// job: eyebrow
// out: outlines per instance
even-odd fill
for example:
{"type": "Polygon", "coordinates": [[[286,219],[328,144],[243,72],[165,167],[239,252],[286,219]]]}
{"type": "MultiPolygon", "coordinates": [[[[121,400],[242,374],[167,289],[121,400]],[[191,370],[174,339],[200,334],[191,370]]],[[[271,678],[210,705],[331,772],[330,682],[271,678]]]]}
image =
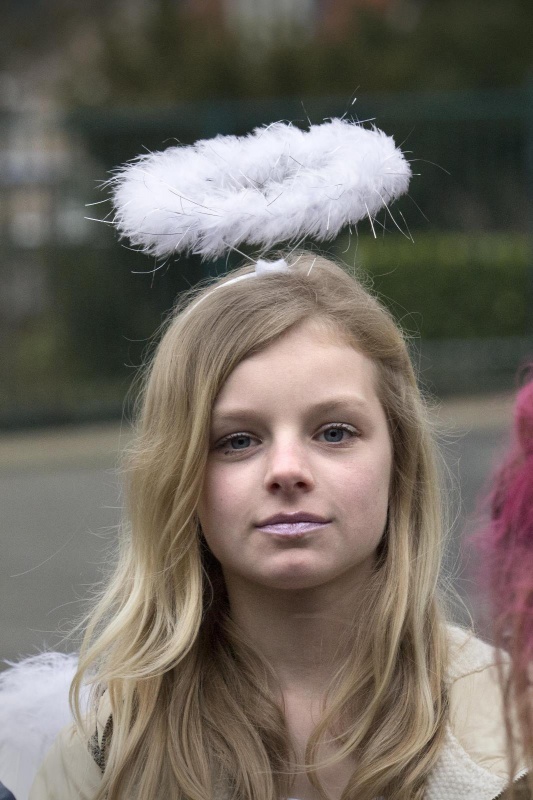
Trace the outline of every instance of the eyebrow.
{"type": "MultiPolygon", "coordinates": [[[[361,397],[349,395],[326,400],[313,404],[306,409],[306,413],[310,417],[324,413],[330,412],[351,410],[355,407],[360,411],[364,412],[368,410],[368,403],[361,397]]],[[[254,420],[262,416],[255,408],[231,408],[218,410],[214,409],[212,418],[213,424],[219,425],[244,420],[254,420]]]]}

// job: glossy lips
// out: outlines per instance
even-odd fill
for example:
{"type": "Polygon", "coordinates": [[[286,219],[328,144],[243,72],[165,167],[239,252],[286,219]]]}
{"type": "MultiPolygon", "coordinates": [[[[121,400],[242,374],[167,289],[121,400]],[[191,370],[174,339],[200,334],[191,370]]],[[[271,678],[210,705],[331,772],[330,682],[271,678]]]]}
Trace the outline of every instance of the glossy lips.
{"type": "Polygon", "coordinates": [[[291,514],[276,514],[262,521],[256,525],[256,528],[266,533],[281,536],[289,537],[302,536],[309,532],[328,525],[332,521],[317,515],[305,512],[298,512],[291,514]]]}

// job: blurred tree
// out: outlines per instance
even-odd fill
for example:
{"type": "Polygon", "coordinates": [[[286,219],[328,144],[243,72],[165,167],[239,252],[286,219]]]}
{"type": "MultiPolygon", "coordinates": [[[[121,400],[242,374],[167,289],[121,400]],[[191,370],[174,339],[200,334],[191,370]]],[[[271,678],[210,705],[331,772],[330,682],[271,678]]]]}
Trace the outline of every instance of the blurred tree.
{"type": "Polygon", "coordinates": [[[486,88],[522,84],[532,69],[533,3],[529,0],[395,0],[380,3],[363,0],[345,2],[342,25],[332,26],[316,12],[308,29],[295,28],[292,37],[272,26],[269,37],[229,26],[223,2],[197,3],[178,0],[86,0],[82,5],[62,0],[11,0],[4,11],[0,37],[3,68],[16,71],[33,64],[43,81],[53,82],[55,92],[72,105],[172,105],[178,101],[228,97],[244,97],[320,93],[350,94],[359,86],[361,91],[380,90],[486,88]],[[42,70],[43,61],[52,67],[42,70]]]}

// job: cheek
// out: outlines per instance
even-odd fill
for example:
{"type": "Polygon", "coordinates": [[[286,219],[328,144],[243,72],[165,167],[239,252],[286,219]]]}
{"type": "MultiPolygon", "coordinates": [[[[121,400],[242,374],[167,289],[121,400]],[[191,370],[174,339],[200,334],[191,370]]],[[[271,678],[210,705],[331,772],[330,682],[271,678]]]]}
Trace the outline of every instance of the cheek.
{"type": "Polygon", "coordinates": [[[362,508],[370,509],[388,505],[391,467],[389,458],[385,457],[378,463],[358,463],[355,467],[346,469],[341,475],[337,476],[336,484],[340,495],[349,504],[355,504],[362,508]]]}
{"type": "Polygon", "coordinates": [[[198,506],[198,514],[204,534],[215,528],[223,527],[226,522],[236,514],[241,504],[242,498],[239,492],[242,482],[235,479],[230,475],[230,471],[216,464],[207,468],[204,485],[198,506]]]}
{"type": "Polygon", "coordinates": [[[233,470],[224,469],[224,465],[216,464],[207,469],[203,490],[198,505],[197,511],[201,529],[207,546],[216,559],[224,566],[233,561],[239,541],[239,534],[247,517],[242,517],[247,507],[245,501],[243,482],[237,479],[233,470]]]}

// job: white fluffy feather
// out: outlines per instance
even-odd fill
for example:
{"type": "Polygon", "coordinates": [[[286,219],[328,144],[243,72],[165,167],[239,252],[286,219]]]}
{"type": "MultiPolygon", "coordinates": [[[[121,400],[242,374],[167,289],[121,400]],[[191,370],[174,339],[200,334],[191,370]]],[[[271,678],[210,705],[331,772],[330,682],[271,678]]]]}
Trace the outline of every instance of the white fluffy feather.
{"type": "Polygon", "coordinates": [[[411,169],[392,139],[377,129],[369,129],[347,120],[334,119],[305,131],[281,122],[257,129],[245,137],[221,136],[189,146],[174,146],[164,151],[142,155],[119,170],[110,182],[115,210],[114,222],[120,233],[147,253],[160,257],[188,251],[207,257],[216,257],[244,243],[268,249],[281,242],[297,241],[307,235],[319,240],[332,239],[343,228],[377,212],[407,190],[411,169]]]}
{"type": "Polygon", "coordinates": [[[13,793],[17,800],[25,800],[38,768],[46,753],[61,729],[72,721],[68,700],[69,688],[76,668],[77,656],[50,652],[28,658],[0,673],[0,779],[13,793]]]}

